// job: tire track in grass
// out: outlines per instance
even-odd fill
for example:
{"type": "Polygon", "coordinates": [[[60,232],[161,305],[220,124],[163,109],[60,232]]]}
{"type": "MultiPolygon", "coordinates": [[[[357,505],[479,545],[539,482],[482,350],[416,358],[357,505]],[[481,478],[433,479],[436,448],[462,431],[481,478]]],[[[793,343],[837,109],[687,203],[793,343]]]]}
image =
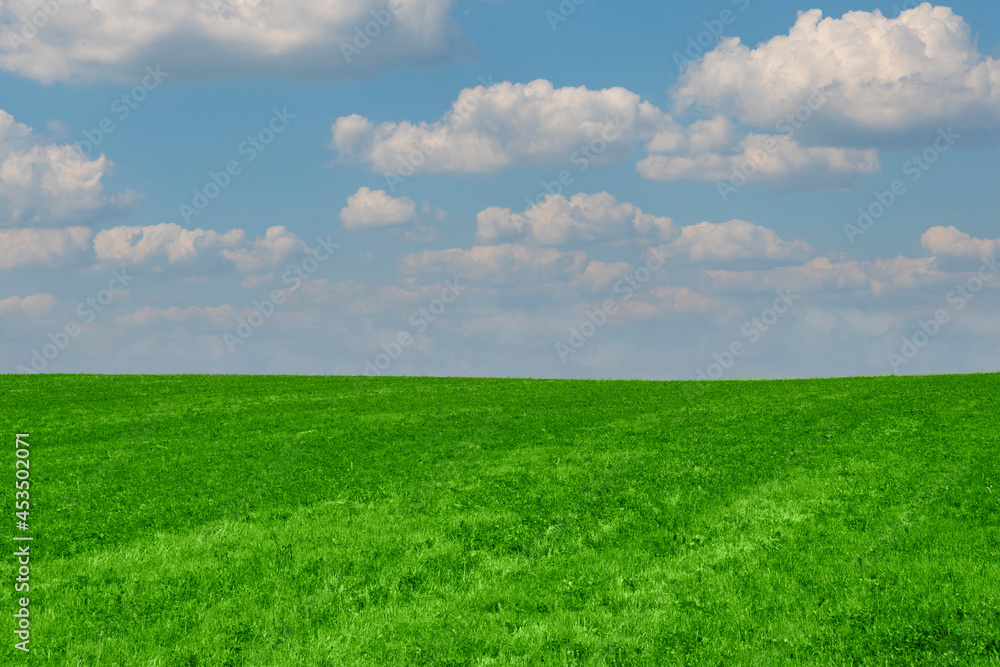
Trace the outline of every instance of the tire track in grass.
{"type": "MultiPolygon", "coordinates": [[[[476,442],[488,439],[510,422],[511,417],[503,412],[493,412],[488,420],[470,421],[469,447],[464,439],[456,445],[456,451],[462,455],[457,468],[463,471],[472,468],[479,446],[476,442]]],[[[273,554],[273,558],[298,563],[303,546],[295,541],[303,536],[288,535],[287,523],[281,523],[282,537],[278,537],[274,531],[274,522],[265,517],[257,517],[253,523],[244,525],[257,527],[270,526],[272,531],[258,534],[253,541],[266,544],[260,549],[273,554]]],[[[265,488],[284,477],[301,456],[303,438],[311,435],[298,433],[299,437],[284,439],[284,445],[275,458],[275,464],[269,466],[253,477],[246,492],[252,493],[251,487],[265,488]]],[[[186,577],[169,577],[170,569],[165,562],[155,563],[143,562],[142,556],[134,550],[143,546],[140,542],[125,546],[114,554],[114,559],[129,564],[130,570],[159,572],[171,586],[164,593],[183,591],[197,579],[190,579],[190,571],[186,577]]],[[[191,542],[187,552],[173,557],[193,562],[203,559],[218,559],[223,571],[232,573],[238,559],[228,554],[229,547],[219,547],[210,534],[202,534],[191,542]]],[[[132,589],[118,578],[112,577],[96,562],[71,565],[68,570],[92,574],[77,574],[92,582],[105,577],[105,589],[119,587],[121,591],[106,590],[101,595],[107,599],[127,597],[132,589]]],[[[216,533],[224,533],[233,516],[234,504],[228,507],[217,508],[215,516],[206,518],[205,526],[217,526],[216,533]]],[[[293,630],[292,624],[286,623],[269,629],[273,636],[287,638],[293,630]]],[[[452,479],[458,470],[438,467],[437,479],[444,481],[452,479]]],[[[169,543],[184,543],[186,539],[183,533],[175,534],[158,535],[169,543]]],[[[420,576],[420,562],[411,565],[410,577],[420,576]]],[[[492,510],[483,520],[497,520],[497,513],[492,510]]],[[[366,523],[354,523],[354,525],[375,525],[376,518],[369,518],[366,523]]],[[[456,634],[461,634],[461,623],[450,626],[456,634]]],[[[368,509],[374,511],[380,504],[370,503],[368,509]]],[[[53,585],[61,586],[54,572],[53,585]]],[[[476,522],[476,516],[467,514],[466,518],[476,522]]],[[[246,500],[246,494],[240,494],[240,500],[246,500]]],[[[156,420],[147,420],[150,425],[156,420]]],[[[191,617],[193,609],[186,616],[191,617]]]]}
{"type": "MultiPolygon", "coordinates": [[[[421,592],[431,585],[446,584],[445,590],[457,595],[460,588],[447,571],[430,570],[431,579],[413,580],[413,574],[428,573],[423,566],[430,558],[460,556],[460,545],[444,541],[432,544],[440,532],[417,517],[400,522],[384,504],[331,501],[295,510],[281,524],[219,521],[184,532],[160,532],[114,551],[60,559],[45,575],[51,586],[64,588],[71,579],[82,577],[91,582],[103,582],[101,595],[108,603],[109,616],[116,617],[116,637],[104,636],[100,647],[110,655],[121,655],[129,646],[148,646],[142,660],[172,660],[178,656],[173,647],[160,654],[153,646],[175,647],[184,644],[184,637],[227,637],[256,616],[262,621],[242,634],[274,639],[246,647],[248,657],[281,639],[283,643],[315,629],[315,610],[335,605],[345,620],[353,616],[344,610],[357,600],[383,617],[381,622],[389,629],[413,611],[405,604],[440,606],[441,592],[423,600],[405,588],[415,581],[421,592]],[[160,618],[195,619],[192,628],[158,624],[160,618]],[[351,563],[369,573],[359,580],[342,570],[351,563]],[[176,596],[178,589],[217,593],[209,596],[176,596]],[[339,563],[341,576],[330,579],[326,563],[339,563]],[[121,613],[130,603],[141,605],[140,614],[121,613]],[[380,529],[357,532],[357,524],[380,529]],[[364,563],[374,554],[383,554],[374,562],[364,563]],[[275,539],[278,525],[283,539],[275,539]],[[157,624],[148,627],[141,619],[157,624]]],[[[65,596],[62,616],[39,624],[39,632],[50,631],[48,623],[63,625],[64,631],[52,636],[82,636],[101,627],[92,625],[86,589],[65,596]]],[[[333,647],[340,639],[338,632],[364,633],[374,618],[356,615],[348,628],[327,622],[327,647],[333,647]]],[[[192,649],[207,664],[223,664],[219,646],[203,653],[192,649]]],[[[492,512],[481,519],[496,519],[492,512]]],[[[304,640],[295,646],[303,651],[304,640]]]]}
{"type": "MultiPolygon", "coordinates": [[[[824,530],[837,534],[837,518],[846,518],[844,500],[853,497],[854,479],[827,475],[802,475],[794,480],[772,480],[753,490],[741,490],[737,499],[701,516],[699,522],[708,537],[696,535],[692,547],[684,554],[646,572],[647,579],[682,584],[696,576],[699,585],[711,578],[733,579],[734,569],[725,565],[739,562],[746,571],[766,573],[773,579],[781,581],[780,550],[798,543],[805,553],[821,553],[814,545],[817,539],[813,533],[824,530]],[[779,566],[778,571],[767,566],[768,561],[779,566]]],[[[865,537],[879,528],[873,525],[858,534],[838,533],[848,541],[831,546],[839,560],[824,570],[845,577],[852,572],[852,559],[861,553],[893,552],[897,524],[891,523],[873,538],[865,537]]],[[[801,628],[787,625],[795,619],[810,618],[791,609],[786,614],[784,636],[775,636],[771,641],[775,647],[790,648],[792,654],[815,653],[817,658],[824,654],[815,647],[822,638],[823,624],[805,625],[801,628]],[[806,626],[812,632],[804,635],[806,626]]],[[[925,484],[904,506],[907,514],[917,507],[934,507],[941,493],[968,469],[959,464],[925,484]]],[[[859,598],[841,603],[840,610],[847,613],[870,613],[871,599],[859,598]]],[[[870,484],[885,466],[870,466],[863,484],[870,484]]],[[[786,593],[794,598],[796,582],[786,581],[786,593]]],[[[752,615],[743,617],[745,624],[750,630],[758,620],[752,615]]],[[[990,617],[986,607],[980,609],[977,619],[990,617]]],[[[857,582],[865,578],[864,568],[855,571],[857,582]]],[[[979,622],[969,632],[983,631],[984,626],[979,622]]],[[[694,612],[702,610],[696,598],[694,612]]],[[[849,597],[857,591],[848,590],[843,593],[849,597]]]]}

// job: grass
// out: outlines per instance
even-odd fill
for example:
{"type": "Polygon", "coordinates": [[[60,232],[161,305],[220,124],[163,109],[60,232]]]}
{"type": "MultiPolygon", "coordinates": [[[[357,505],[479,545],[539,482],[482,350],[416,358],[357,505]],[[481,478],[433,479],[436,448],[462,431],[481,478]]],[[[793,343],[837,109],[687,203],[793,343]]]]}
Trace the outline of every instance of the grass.
{"type": "MultiPolygon", "coordinates": [[[[48,376],[0,376],[0,429],[8,435],[8,502],[13,503],[13,434],[31,433],[32,634],[30,659],[14,649],[11,633],[2,664],[74,666],[385,665],[1000,665],[1000,379],[998,375],[697,383],[459,379],[184,376],[48,376]]],[[[15,558],[0,558],[3,608],[15,610],[15,558]]]]}

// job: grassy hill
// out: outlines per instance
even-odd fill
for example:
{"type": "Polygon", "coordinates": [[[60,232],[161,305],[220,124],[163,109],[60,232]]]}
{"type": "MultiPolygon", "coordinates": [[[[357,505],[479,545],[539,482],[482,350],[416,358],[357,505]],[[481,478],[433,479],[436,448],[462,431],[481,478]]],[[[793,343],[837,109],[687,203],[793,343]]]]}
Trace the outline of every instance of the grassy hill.
{"type": "MultiPolygon", "coordinates": [[[[14,434],[31,434],[31,655],[15,650],[11,632],[0,663],[66,666],[155,665],[772,665],[1000,665],[1000,375],[697,383],[459,379],[190,376],[49,376],[0,376],[0,427],[7,442],[9,536],[14,529],[14,434]]],[[[0,558],[0,595],[12,629],[16,558],[0,558]]]]}

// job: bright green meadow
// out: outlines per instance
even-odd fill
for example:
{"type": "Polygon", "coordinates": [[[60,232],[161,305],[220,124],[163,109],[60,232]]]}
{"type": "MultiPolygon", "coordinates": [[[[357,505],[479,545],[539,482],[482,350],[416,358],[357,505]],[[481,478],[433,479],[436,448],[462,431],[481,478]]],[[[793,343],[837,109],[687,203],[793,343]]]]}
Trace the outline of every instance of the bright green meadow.
{"type": "Polygon", "coordinates": [[[1000,665],[1000,374],[775,381],[676,382],[242,376],[0,376],[0,426],[5,447],[7,535],[22,534],[15,527],[15,433],[30,433],[30,655],[15,649],[15,546],[0,561],[2,665],[272,667],[458,665],[1000,665]]]}

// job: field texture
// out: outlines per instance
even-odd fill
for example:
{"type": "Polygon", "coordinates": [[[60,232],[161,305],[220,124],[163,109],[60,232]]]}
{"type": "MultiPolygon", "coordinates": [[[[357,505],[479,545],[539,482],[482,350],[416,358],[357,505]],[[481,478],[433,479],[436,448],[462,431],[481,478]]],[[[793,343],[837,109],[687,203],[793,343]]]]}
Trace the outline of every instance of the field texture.
{"type": "MultiPolygon", "coordinates": [[[[0,422],[6,443],[7,535],[14,536],[14,434],[31,433],[31,654],[16,650],[14,632],[3,632],[2,664],[74,666],[634,665],[1000,665],[1000,375],[950,377],[679,383],[380,378],[0,376],[0,422]]],[[[10,553],[0,559],[4,625],[13,631],[17,560],[10,553]]]]}

